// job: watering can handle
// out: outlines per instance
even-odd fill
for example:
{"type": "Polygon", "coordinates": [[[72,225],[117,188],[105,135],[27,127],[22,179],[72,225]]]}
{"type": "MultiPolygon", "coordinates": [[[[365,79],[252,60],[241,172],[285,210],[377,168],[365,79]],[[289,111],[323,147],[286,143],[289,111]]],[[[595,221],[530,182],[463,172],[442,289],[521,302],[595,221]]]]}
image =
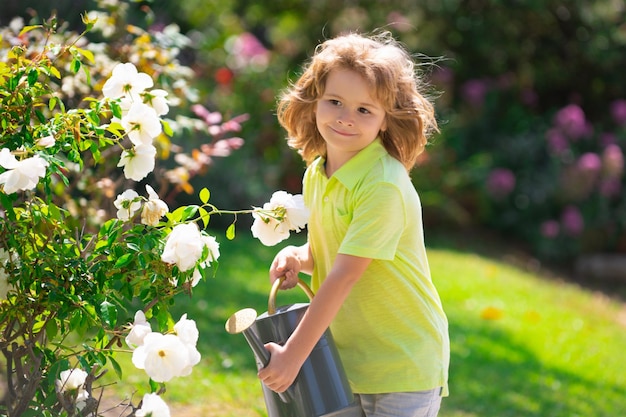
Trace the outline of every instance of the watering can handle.
{"type": "MultiPolygon", "coordinates": [[[[284,276],[275,280],[272,286],[269,297],[268,304],[268,315],[273,315],[276,311],[276,305],[275,301],[278,290],[280,286],[285,279],[284,276]]],[[[313,292],[310,288],[302,279],[298,279],[298,285],[306,294],[311,301],[314,296],[313,292]]]]}

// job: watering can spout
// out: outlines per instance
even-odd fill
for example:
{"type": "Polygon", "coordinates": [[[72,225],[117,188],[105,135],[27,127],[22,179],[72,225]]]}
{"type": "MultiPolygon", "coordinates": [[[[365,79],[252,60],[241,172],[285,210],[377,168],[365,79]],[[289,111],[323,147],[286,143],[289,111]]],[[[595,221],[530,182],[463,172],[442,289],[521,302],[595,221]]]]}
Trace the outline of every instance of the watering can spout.
{"type": "MultiPolygon", "coordinates": [[[[270,360],[270,354],[265,347],[263,343],[251,327],[256,322],[257,314],[255,310],[251,308],[245,308],[233,314],[227,321],[225,326],[228,333],[233,334],[242,333],[255,355],[260,364],[264,367],[268,365],[270,360]]],[[[290,399],[289,391],[286,391],[278,394],[283,402],[287,403],[290,399]]]]}
{"type": "Polygon", "coordinates": [[[261,364],[265,367],[269,362],[270,358],[270,354],[265,348],[263,344],[251,327],[254,323],[257,317],[257,314],[255,310],[251,308],[245,308],[233,314],[226,322],[226,329],[228,333],[233,334],[242,333],[261,364]]]}

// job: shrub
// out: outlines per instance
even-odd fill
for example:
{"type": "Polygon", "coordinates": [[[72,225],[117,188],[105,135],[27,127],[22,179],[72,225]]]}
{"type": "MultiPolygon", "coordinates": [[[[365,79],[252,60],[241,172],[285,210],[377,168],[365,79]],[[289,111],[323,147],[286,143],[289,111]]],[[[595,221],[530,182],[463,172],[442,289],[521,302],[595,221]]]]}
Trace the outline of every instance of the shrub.
{"type": "Polygon", "coordinates": [[[184,314],[176,322],[169,311],[178,295],[192,295],[193,287],[210,275],[219,257],[219,242],[206,231],[213,214],[229,214],[235,218],[226,231],[226,238],[234,239],[237,214],[252,214],[255,219],[254,235],[273,244],[288,237],[290,230],[300,230],[307,215],[299,201],[285,192],[262,208],[220,210],[210,202],[211,194],[205,187],[196,194],[199,202],[173,208],[159,195],[196,192],[187,180],[207,167],[212,157],[225,156],[240,145],[241,138],[223,138],[239,128],[242,118],[223,121],[220,114],[196,104],[192,107],[200,120],[179,114],[176,119],[165,119],[176,97],[193,104],[192,71],[177,62],[178,44],[186,39],[171,25],[162,32],[148,31],[132,26],[121,35],[117,26],[124,17],[123,3],[109,13],[83,15],[86,30],[81,34],[65,31],[56,18],[26,26],[18,19],[2,30],[2,59],[0,63],[0,344],[7,388],[0,406],[0,413],[10,416],[97,416],[101,374],[112,368],[121,379],[124,372],[115,357],[122,352],[132,354],[133,365],[146,371],[151,389],[136,406],[131,398],[125,406],[131,415],[170,415],[161,395],[168,380],[189,374],[202,357],[196,347],[198,333],[195,321],[184,314]],[[172,134],[201,129],[211,134],[213,139],[188,155],[169,140],[172,134]],[[98,29],[118,38],[106,46],[87,41],[85,34],[103,22],[111,25],[98,29]],[[172,152],[177,166],[163,160],[172,152]],[[136,62],[117,63],[112,56],[136,62]]]}

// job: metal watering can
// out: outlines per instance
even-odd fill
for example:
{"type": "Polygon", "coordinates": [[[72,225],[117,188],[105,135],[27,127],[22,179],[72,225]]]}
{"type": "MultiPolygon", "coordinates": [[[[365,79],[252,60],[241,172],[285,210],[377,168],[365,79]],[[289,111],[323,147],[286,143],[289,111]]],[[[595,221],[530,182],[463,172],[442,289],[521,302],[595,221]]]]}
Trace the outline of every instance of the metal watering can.
{"type": "MultiPolygon", "coordinates": [[[[287,391],[279,394],[262,384],[265,402],[269,417],[331,417],[344,412],[349,407],[356,407],[353,394],[351,390],[330,330],[327,329],[315,346],[300,370],[294,382],[287,391]]],[[[247,308],[234,313],[225,324],[227,332],[233,334],[242,333],[253,351],[257,361],[257,366],[260,370],[269,363],[270,355],[263,345],[269,342],[284,344],[299,323],[310,303],[299,303],[275,308],[276,294],[284,278],[275,281],[271,289],[268,302],[268,311],[258,316],[254,309],[247,308]]],[[[312,301],[314,295],[312,291],[304,281],[299,280],[298,285],[312,301]]]]}

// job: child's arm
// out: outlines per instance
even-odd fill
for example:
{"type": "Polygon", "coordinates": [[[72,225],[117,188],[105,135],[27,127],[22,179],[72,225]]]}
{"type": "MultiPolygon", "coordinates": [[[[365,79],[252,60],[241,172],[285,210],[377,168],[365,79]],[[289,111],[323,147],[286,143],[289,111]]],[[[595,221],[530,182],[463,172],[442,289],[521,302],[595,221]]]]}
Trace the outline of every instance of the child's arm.
{"type": "Polygon", "coordinates": [[[331,271],[311,302],[302,320],[284,346],[270,343],[265,346],[271,353],[271,362],[257,373],[266,386],[277,392],[283,392],[292,384],[300,368],[321,336],[331,323],[353,286],[360,278],[370,263],[371,259],[339,254],[336,259],[331,271]]]}
{"type": "Polygon", "coordinates": [[[286,279],[281,285],[281,289],[288,289],[297,285],[299,271],[311,275],[312,273],[314,264],[308,243],[298,247],[294,246],[288,246],[279,251],[275,257],[270,267],[270,281],[272,284],[275,280],[284,276],[286,279]]]}

